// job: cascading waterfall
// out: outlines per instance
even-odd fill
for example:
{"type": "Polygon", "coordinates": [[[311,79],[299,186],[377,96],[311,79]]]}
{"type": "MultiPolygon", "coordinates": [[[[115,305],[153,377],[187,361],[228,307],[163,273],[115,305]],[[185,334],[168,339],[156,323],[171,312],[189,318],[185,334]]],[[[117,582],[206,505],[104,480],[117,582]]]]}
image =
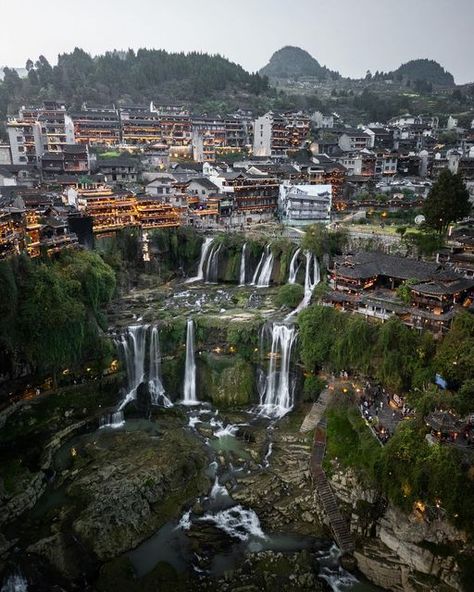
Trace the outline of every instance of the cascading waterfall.
{"type": "Polygon", "coordinates": [[[118,428],[122,427],[125,423],[124,414],[122,410],[120,410],[106,415],[101,418],[100,423],[100,428],[104,428],[108,427],[113,428],[118,428]]]}
{"type": "MultiPolygon", "coordinates": [[[[128,385],[128,392],[118,409],[119,413],[132,400],[136,398],[137,389],[141,383],[145,382],[148,371],[148,384],[152,404],[168,407],[172,406],[171,401],[166,397],[160,376],[160,368],[161,364],[159,342],[159,334],[157,326],[143,325],[134,325],[127,328],[127,332],[120,338],[119,347],[126,366],[128,385]]],[[[120,420],[117,415],[116,421],[120,420]]]]}
{"type": "Polygon", "coordinates": [[[305,275],[304,296],[297,308],[285,317],[285,321],[289,321],[292,317],[300,312],[309,305],[314,290],[320,282],[320,269],[317,257],[309,251],[305,251],[306,264],[305,267],[305,275]]]}
{"type": "Polygon", "coordinates": [[[152,404],[157,405],[161,404],[165,407],[172,407],[173,405],[169,398],[165,395],[165,391],[161,379],[161,354],[159,340],[159,332],[158,327],[154,326],[151,328],[150,345],[149,370],[148,382],[151,399],[152,404]]]}
{"type": "Polygon", "coordinates": [[[188,279],[186,283],[190,283],[204,280],[204,266],[206,262],[209,251],[213,242],[213,238],[206,237],[202,244],[201,249],[200,261],[198,267],[198,271],[196,276],[188,279]]]}
{"type": "Polygon", "coordinates": [[[263,415],[276,418],[281,417],[290,411],[293,406],[293,392],[290,382],[290,365],[292,349],[294,343],[296,339],[297,333],[295,327],[274,323],[272,330],[272,344],[265,388],[261,395],[260,404],[260,413],[263,415]]]}
{"type": "Polygon", "coordinates": [[[296,278],[300,265],[300,263],[298,263],[298,257],[301,251],[301,248],[297,248],[291,260],[290,265],[289,275],[288,282],[290,284],[295,284],[296,282],[296,278]]]}
{"type": "Polygon", "coordinates": [[[219,255],[222,248],[222,244],[213,247],[209,255],[206,266],[205,277],[205,283],[217,283],[218,279],[219,259],[219,255]]]}
{"type": "Polygon", "coordinates": [[[314,289],[320,282],[320,270],[319,263],[316,256],[308,251],[305,252],[306,262],[305,277],[304,296],[303,300],[297,308],[296,312],[301,311],[309,305],[314,289]]]}
{"type": "Polygon", "coordinates": [[[253,276],[251,283],[251,285],[256,285],[260,272],[265,256],[265,250],[264,250],[258,263],[253,276]]]}
{"type": "Polygon", "coordinates": [[[185,405],[195,405],[199,402],[196,396],[196,371],[194,345],[194,323],[192,319],[188,319],[187,324],[186,347],[185,375],[184,380],[184,397],[182,403],[185,405]]]}
{"type": "Polygon", "coordinates": [[[272,273],[273,269],[274,260],[274,256],[271,249],[271,245],[266,245],[265,249],[258,264],[253,277],[251,284],[257,287],[261,288],[265,287],[269,287],[272,273]]]}
{"type": "Polygon", "coordinates": [[[20,573],[16,573],[9,576],[5,581],[1,588],[1,592],[27,592],[28,588],[28,583],[25,577],[20,573]]]}
{"type": "Polygon", "coordinates": [[[239,286],[244,286],[246,282],[246,251],[247,245],[245,242],[242,248],[240,267],[239,286]]]}

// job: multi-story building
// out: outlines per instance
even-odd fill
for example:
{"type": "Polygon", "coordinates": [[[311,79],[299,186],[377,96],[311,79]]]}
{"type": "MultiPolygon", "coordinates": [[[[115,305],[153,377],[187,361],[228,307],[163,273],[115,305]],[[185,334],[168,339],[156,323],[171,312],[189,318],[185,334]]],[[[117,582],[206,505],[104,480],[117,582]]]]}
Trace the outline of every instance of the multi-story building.
{"type": "Polygon", "coordinates": [[[155,113],[145,110],[140,110],[133,108],[125,108],[120,110],[121,135],[123,143],[127,145],[155,144],[158,145],[163,144],[164,140],[160,117],[155,113]]]}
{"type": "Polygon", "coordinates": [[[80,144],[86,144],[92,146],[112,146],[120,144],[120,121],[118,111],[113,108],[103,108],[91,109],[86,107],[83,111],[74,113],[71,117],[73,122],[74,128],[75,141],[80,144]]]}
{"type": "Polygon", "coordinates": [[[332,187],[329,185],[293,185],[285,184],[280,185],[279,194],[279,213],[281,221],[285,224],[293,226],[304,226],[316,223],[329,223],[332,204],[332,187]]]}
{"type": "Polygon", "coordinates": [[[95,170],[102,174],[106,183],[119,184],[136,183],[138,179],[138,171],[137,162],[133,159],[125,157],[114,157],[110,158],[104,158],[97,161],[95,165],[95,170]]]}
{"type": "Polygon", "coordinates": [[[221,173],[216,176],[210,176],[210,180],[218,187],[220,192],[232,200],[232,215],[236,223],[252,222],[256,221],[273,220],[277,214],[278,194],[280,182],[276,177],[268,175],[252,175],[247,173],[235,172],[229,173],[221,173]]]}
{"type": "Polygon", "coordinates": [[[61,152],[66,144],[74,144],[74,126],[72,120],[67,114],[65,106],[54,101],[45,101],[41,108],[30,108],[22,107],[19,111],[18,117],[10,120],[7,124],[12,160],[12,164],[29,164],[38,165],[43,152],[61,152]]]}
{"type": "Polygon", "coordinates": [[[269,112],[254,121],[254,135],[253,152],[255,156],[287,157],[290,150],[297,150],[304,147],[309,138],[310,126],[310,118],[301,113],[288,113],[280,114],[269,112]]]}
{"type": "Polygon", "coordinates": [[[43,179],[52,179],[59,175],[84,175],[90,173],[89,153],[87,145],[71,144],[66,144],[61,152],[44,152],[41,158],[41,167],[43,179]]]}
{"type": "Polygon", "coordinates": [[[338,139],[338,144],[341,150],[348,152],[359,151],[370,147],[371,142],[371,138],[365,131],[358,129],[345,129],[338,139]]]}
{"type": "Polygon", "coordinates": [[[9,120],[7,124],[7,132],[8,132],[12,163],[14,165],[37,165],[44,151],[40,122],[36,121],[26,120],[18,118],[9,120]]]}
{"type": "Polygon", "coordinates": [[[449,327],[457,311],[472,300],[474,292],[474,279],[465,278],[450,270],[445,270],[437,263],[429,263],[413,259],[389,255],[378,252],[359,252],[355,255],[336,258],[333,267],[329,269],[330,285],[333,290],[326,295],[325,299],[328,304],[357,312],[368,318],[384,320],[395,314],[408,326],[422,330],[427,329],[437,333],[445,332],[449,327]],[[397,288],[409,280],[410,302],[405,302],[398,297],[397,288]]]}
{"type": "Polygon", "coordinates": [[[17,254],[19,250],[18,244],[19,240],[18,233],[12,216],[9,212],[0,210],[0,259],[2,259],[17,254]]]}

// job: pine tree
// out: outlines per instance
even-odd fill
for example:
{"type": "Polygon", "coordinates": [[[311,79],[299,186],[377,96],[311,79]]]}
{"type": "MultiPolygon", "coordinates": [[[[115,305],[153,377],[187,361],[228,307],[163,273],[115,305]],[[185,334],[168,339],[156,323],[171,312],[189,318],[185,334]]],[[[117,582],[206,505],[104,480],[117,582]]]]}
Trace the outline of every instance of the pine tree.
{"type": "Polygon", "coordinates": [[[438,179],[434,184],[423,206],[423,213],[425,217],[427,226],[437,231],[441,234],[447,230],[448,225],[452,222],[457,221],[469,215],[471,209],[471,205],[469,199],[469,194],[461,177],[459,174],[452,174],[448,169],[444,169],[441,173],[438,179]]]}

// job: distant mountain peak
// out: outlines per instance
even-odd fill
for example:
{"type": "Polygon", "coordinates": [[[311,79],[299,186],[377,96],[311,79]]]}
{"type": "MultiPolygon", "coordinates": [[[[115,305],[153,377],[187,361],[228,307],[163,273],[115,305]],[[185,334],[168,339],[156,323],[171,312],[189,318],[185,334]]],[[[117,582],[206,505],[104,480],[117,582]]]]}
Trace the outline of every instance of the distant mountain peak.
{"type": "Polygon", "coordinates": [[[319,79],[336,78],[340,77],[339,73],[333,72],[324,66],[321,66],[317,60],[306,51],[298,47],[292,46],[286,46],[276,51],[272,56],[268,64],[260,70],[260,74],[273,78],[297,78],[301,76],[315,77],[319,79]]]}
{"type": "Polygon", "coordinates": [[[455,84],[454,78],[452,74],[444,69],[437,61],[430,59],[423,58],[411,60],[403,64],[391,74],[402,79],[414,81],[419,80],[429,82],[433,84],[447,86],[454,86],[455,84]]]}

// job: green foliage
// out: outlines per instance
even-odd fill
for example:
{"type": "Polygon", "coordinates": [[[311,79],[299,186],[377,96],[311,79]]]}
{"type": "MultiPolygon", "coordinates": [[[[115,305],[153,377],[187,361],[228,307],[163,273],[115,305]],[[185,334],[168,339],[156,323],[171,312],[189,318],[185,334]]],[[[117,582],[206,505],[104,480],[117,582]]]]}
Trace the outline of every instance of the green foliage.
{"type": "Polygon", "coordinates": [[[351,403],[347,397],[338,399],[337,404],[332,406],[327,413],[327,460],[336,459],[343,467],[353,467],[362,481],[373,486],[377,481],[383,452],[382,448],[370,433],[356,408],[351,403]]]}
{"type": "Polygon", "coordinates": [[[440,234],[445,232],[450,223],[461,219],[469,215],[471,208],[468,192],[461,176],[457,174],[452,174],[448,169],[444,169],[440,174],[438,179],[430,191],[423,205],[423,213],[425,217],[427,226],[435,230],[440,234]]]}
{"type": "Polygon", "coordinates": [[[13,264],[11,259],[0,261],[0,284],[1,288],[0,293],[0,346],[8,347],[12,347],[15,337],[11,330],[15,324],[15,318],[17,311],[18,301],[18,292],[13,264]]]}
{"type": "Polygon", "coordinates": [[[342,317],[340,313],[331,307],[311,306],[300,313],[298,317],[300,344],[300,352],[301,358],[306,369],[311,372],[317,371],[324,365],[329,363],[333,346],[337,337],[338,327],[342,321],[342,317]]]}
{"type": "Polygon", "coordinates": [[[436,354],[435,361],[437,371],[446,379],[455,386],[458,387],[464,382],[473,378],[474,358],[474,316],[466,312],[462,312],[456,316],[450,330],[441,343],[436,354]]]}
{"type": "Polygon", "coordinates": [[[403,64],[391,74],[395,77],[398,77],[415,82],[420,81],[428,82],[433,84],[449,86],[454,86],[454,79],[451,73],[445,70],[439,63],[434,60],[424,59],[416,59],[403,64]]]}
{"type": "Polygon", "coordinates": [[[341,253],[348,240],[347,228],[335,231],[329,231],[323,224],[316,224],[308,227],[302,241],[301,245],[303,250],[307,250],[311,252],[321,260],[325,254],[333,255],[341,253]]]}
{"type": "Polygon", "coordinates": [[[300,355],[305,368],[311,373],[325,366],[331,370],[350,370],[375,377],[389,387],[399,390],[409,390],[416,379],[420,384],[426,376],[433,378],[431,367],[433,353],[431,337],[420,335],[411,330],[395,317],[380,325],[371,324],[362,318],[346,314],[329,307],[314,305],[299,313],[298,319],[300,340],[300,355]]]}
{"type": "Polygon", "coordinates": [[[1,263],[0,274],[6,289],[0,292],[0,343],[10,354],[14,351],[25,357],[33,370],[41,374],[55,373],[64,368],[73,368],[87,360],[95,360],[98,366],[103,367],[110,362],[111,354],[109,343],[99,335],[98,322],[104,323],[102,308],[110,301],[115,289],[115,274],[98,254],[80,251],[63,254],[57,261],[31,260],[25,257],[13,258],[1,263]]]}
{"type": "Polygon", "coordinates": [[[246,360],[252,360],[255,356],[255,351],[258,347],[258,327],[253,324],[237,324],[233,323],[228,326],[227,333],[227,340],[230,345],[233,346],[241,357],[246,360]]]}
{"type": "Polygon", "coordinates": [[[417,279],[408,279],[399,286],[396,291],[397,295],[405,304],[409,304],[411,299],[411,286],[417,283],[417,279]]]}
{"type": "Polygon", "coordinates": [[[413,421],[402,422],[384,449],[382,468],[382,482],[385,492],[394,503],[408,510],[412,508],[414,502],[420,500],[432,507],[439,505],[454,523],[472,532],[474,523],[474,482],[463,467],[460,452],[455,448],[438,444],[429,446],[424,436],[426,430],[413,421]]]}
{"type": "Polygon", "coordinates": [[[299,47],[286,46],[280,49],[273,54],[269,63],[261,70],[261,74],[269,77],[280,78],[297,78],[300,76],[309,76],[317,78],[321,80],[335,80],[340,78],[340,74],[320,65],[318,61],[307,52],[299,47]]]}
{"type": "Polygon", "coordinates": [[[364,374],[369,374],[373,369],[373,358],[377,334],[376,327],[368,323],[362,317],[348,317],[345,324],[344,331],[341,331],[334,343],[333,350],[334,365],[337,370],[350,369],[355,369],[364,374]]]}
{"type": "Polygon", "coordinates": [[[95,104],[111,104],[123,100],[132,103],[142,104],[149,99],[188,100],[192,96],[195,103],[225,95],[233,91],[244,94],[258,95],[268,91],[268,81],[266,77],[246,72],[242,67],[218,55],[210,55],[197,52],[185,53],[169,53],[163,50],[140,49],[136,52],[132,50],[126,52],[116,51],[93,57],[76,47],[72,53],[59,55],[57,65],[51,66],[42,55],[35,64],[31,63],[27,79],[20,79],[16,71],[7,69],[4,82],[0,86],[0,106],[3,110],[8,103],[18,105],[27,102],[37,103],[46,98],[61,98],[79,110],[83,102],[91,102],[95,104]]]}
{"type": "Polygon", "coordinates": [[[105,263],[103,259],[97,253],[89,251],[80,251],[73,253],[64,253],[59,261],[62,266],[62,271],[65,277],[77,280],[81,286],[81,292],[80,297],[81,301],[91,309],[97,316],[102,308],[109,303],[115,291],[116,283],[115,275],[111,267],[105,263]]]}
{"type": "Polygon", "coordinates": [[[276,298],[276,302],[277,306],[282,307],[282,306],[295,309],[302,300],[304,296],[304,288],[299,284],[286,284],[280,287],[277,294],[276,298]]]}
{"type": "Polygon", "coordinates": [[[287,239],[280,239],[272,241],[271,246],[272,253],[274,254],[275,260],[279,262],[279,279],[280,283],[284,283],[287,277],[292,254],[292,252],[294,249],[293,244],[287,239]]]}
{"type": "Polygon", "coordinates": [[[406,231],[403,236],[403,239],[407,244],[415,249],[417,255],[429,257],[438,251],[443,245],[443,241],[441,237],[438,233],[431,232],[425,228],[420,232],[406,231]]]}
{"type": "Polygon", "coordinates": [[[307,375],[304,380],[303,393],[303,400],[306,402],[315,402],[318,398],[320,394],[326,386],[326,382],[318,376],[314,375],[307,375]]]}

